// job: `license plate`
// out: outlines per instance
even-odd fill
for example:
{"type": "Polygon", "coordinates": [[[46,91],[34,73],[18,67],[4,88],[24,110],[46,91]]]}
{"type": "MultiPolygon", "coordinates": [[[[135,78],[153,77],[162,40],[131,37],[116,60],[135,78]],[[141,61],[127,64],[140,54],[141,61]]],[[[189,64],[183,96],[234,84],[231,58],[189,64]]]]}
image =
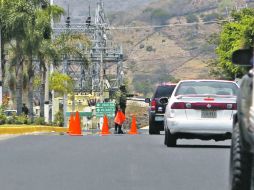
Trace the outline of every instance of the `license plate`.
{"type": "Polygon", "coordinates": [[[164,120],[164,116],[155,116],[155,121],[163,121],[164,120]]]}
{"type": "Polygon", "coordinates": [[[201,118],[217,118],[217,112],[214,110],[202,110],[201,113],[201,118]]]}

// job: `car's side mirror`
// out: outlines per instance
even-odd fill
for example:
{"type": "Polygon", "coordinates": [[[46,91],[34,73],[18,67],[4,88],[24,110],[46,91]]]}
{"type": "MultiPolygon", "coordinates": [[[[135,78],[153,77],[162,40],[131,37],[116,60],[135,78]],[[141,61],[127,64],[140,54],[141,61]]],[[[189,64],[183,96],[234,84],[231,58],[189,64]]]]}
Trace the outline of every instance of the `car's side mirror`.
{"type": "Polygon", "coordinates": [[[233,52],[232,57],[232,63],[236,65],[245,66],[252,66],[253,58],[253,50],[251,49],[239,49],[241,50],[237,50],[233,52]]]}
{"type": "Polygon", "coordinates": [[[168,98],[167,97],[163,97],[159,99],[159,102],[164,105],[168,104],[168,98]]]}
{"type": "Polygon", "coordinates": [[[149,98],[145,98],[145,103],[150,103],[151,101],[151,99],[149,98]]]}

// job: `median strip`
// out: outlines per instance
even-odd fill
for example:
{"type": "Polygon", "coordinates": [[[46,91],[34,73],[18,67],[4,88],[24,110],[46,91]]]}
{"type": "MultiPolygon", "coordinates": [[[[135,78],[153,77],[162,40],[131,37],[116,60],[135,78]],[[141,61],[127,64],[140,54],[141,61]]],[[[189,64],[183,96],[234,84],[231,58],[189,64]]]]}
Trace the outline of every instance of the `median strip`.
{"type": "Polygon", "coordinates": [[[39,126],[41,125],[35,126],[29,126],[23,125],[25,126],[17,125],[3,125],[1,126],[0,127],[0,135],[13,134],[27,134],[37,132],[41,132],[58,133],[66,133],[68,129],[63,127],[45,126],[39,126]]]}

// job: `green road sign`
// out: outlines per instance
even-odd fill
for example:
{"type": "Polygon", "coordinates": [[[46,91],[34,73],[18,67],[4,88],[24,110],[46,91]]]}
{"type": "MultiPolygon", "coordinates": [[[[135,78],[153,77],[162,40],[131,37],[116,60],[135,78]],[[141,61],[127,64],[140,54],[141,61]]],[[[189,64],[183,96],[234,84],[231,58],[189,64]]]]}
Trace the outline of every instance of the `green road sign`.
{"type": "MultiPolygon", "coordinates": [[[[92,112],[79,112],[80,117],[91,117],[92,116],[92,112]]],[[[71,113],[75,116],[76,114],[76,112],[66,112],[66,116],[69,117],[71,113]]]]}
{"type": "Polygon", "coordinates": [[[115,114],[115,104],[111,102],[106,102],[104,103],[97,103],[96,106],[96,117],[104,117],[102,116],[107,115],[107,117],[112,118],[114,118],[115,114]]]}

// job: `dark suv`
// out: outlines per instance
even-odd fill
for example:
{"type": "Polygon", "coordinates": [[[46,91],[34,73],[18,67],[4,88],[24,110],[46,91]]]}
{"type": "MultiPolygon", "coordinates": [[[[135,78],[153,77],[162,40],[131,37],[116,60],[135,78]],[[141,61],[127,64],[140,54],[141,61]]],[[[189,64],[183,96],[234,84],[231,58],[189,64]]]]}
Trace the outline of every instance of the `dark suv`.
{"type": "Polygon", "coordinates": [[[170,98],[171,95],[176,85],[177,84],[168,83],[164,83],[160,85],[158,85],[152,98],[153,99],[147,98],[144,100],[146,101],[144,102],[149,103],[149,134],[159,134],[161,133],[159,132],[164,130],[164,116],[166,105],[160,103],[160,98],[165,97],[170,98]]]}
{"type": "MultiPolygon", "coordinates": [[[[254,156],[253,158],[254,150],[254,112],[253,101],[254,103],[253,78],[254,71],[252,68],[248,73],[242,78],[240,86],[240,92],[238,96],[237,109],[237,114],[234,115],[233,132],[232,137],[232,141],[230,159],[230,182],[231,190],[247,190],[254,189],[254,156]]],[[[234,52],[232,60],[234,64],[247,66],[252,67],[253,57],[252,49],[247,50],[238,50],[234,52]]]]}

